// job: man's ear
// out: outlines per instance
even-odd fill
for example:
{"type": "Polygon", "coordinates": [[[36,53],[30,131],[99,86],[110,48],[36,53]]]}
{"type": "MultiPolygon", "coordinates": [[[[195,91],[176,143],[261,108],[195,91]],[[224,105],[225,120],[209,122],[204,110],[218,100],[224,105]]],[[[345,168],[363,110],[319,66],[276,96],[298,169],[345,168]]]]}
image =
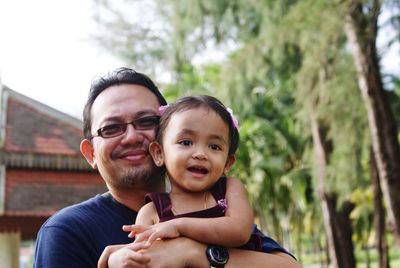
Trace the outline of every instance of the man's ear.
{"type": "Polygon", "coordinates": [[[83,141],[82,139],[80,146],[80,150],[83,155],[86,159],[88,163],[92,166],[93,169],[96,169],[97,166],[96,161],[94,154],[94,151],[93,146],[89,140],[88,139],[84,139],[83,141]]]}
{"type": "Polygon", "coordinates": [[[236,158],[234,154],[230,155],[229,155],[225,165],[224,174],[227,175],[227,174],[233,165],[236,161],[236,158]]]}
{"type": "Polygon", "coordinates": [[[156,166],[160,167],[164,165],[164,156],[163,151],[161,145],[157,142],[151,142],[149,146],[149,151],[151,155],[156,166]]]}

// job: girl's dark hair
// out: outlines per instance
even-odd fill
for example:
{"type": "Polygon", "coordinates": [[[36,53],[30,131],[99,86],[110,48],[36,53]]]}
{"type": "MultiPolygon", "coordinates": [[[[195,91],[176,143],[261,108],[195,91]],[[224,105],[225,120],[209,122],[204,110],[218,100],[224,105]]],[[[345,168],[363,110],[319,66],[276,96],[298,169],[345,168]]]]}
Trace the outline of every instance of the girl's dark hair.
{"type": "Polygon", "coordinates": [[[162,139],[165,130],[173,114],[179,112],[190,110],[195,108],[204,107],[208,108],[212,110],[217,113],[228,126],[229,130],[229,139],[230,145],[228,154],[231,155],[235,154],[239,144],[239,133],[233,122],[231,115],[228,111],[226,107],[217,99],[211,96],[205,95],[201,95],[197,96],[192,96],[184,97],[171,104],[167,106],[164,112],[161,117],[159,127],[157,132],[156,139],[162,145],[162,139]]]}

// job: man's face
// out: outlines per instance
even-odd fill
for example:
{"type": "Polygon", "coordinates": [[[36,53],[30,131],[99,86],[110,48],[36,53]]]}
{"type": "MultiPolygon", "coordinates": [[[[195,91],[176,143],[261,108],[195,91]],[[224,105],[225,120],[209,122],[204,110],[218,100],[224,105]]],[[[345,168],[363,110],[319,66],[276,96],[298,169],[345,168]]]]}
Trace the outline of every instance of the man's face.
{"type": "MultiPolygon", "coordinates": [[[[153,184],[147,181],[156,176],[152,176],[155,167],[148,150],[149,145],[155,138],[155,129],[145,130],[136,130],[131,124],[127,126],[126,132],[118,136],[110,138],[96,137],[92,139],[93,158],[92,161],[88,160],[92,166],[97,168],[109,187],[129,187],[141,185],[148,185],[153,184]]],[[[157,98],[151,91],[144,87],[139,85],[124,84],[110,87],[102,92],[94,101],[91,112],[92,120],[91,133],[94,134],[98,129],[112,124],[127,123],[143,117],[157,115],[159,104],[157,98]]]]}

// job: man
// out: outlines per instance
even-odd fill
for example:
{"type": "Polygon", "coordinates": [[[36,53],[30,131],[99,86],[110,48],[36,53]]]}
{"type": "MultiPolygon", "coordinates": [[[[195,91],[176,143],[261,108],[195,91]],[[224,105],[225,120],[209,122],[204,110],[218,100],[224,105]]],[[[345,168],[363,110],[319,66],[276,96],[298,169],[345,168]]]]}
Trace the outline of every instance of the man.
{"type": "MultiPolygon", "coordinates": [[[[133,223],[143,203],[145,193],[151,191],[159,191],[163,189],[163,172],[154,165],[148,150],[149,143],[155,139],[155,130],[158,124],[157,110],[160,105],[165,105],[166,102],[153,82],[146,76],[126,68],[121,68],[93,83],[84,110],[84,139],[81,143],[81,151],[88,162],[94,169],[98,169],[110,192],[99,195],[81,203],[64,209],[53,216],[44,224],[39,232],[36,246],[34,267],[96,267],[99,262],[99,267],[163,267],[210,267],[209,257],[213,261],[227,262],[227,251],[210,246],[206,257],[206,245],[183,237],[162,241],[156,241],[152,247],[146,250],[136,251],[126,233],[122,231],[122,225],[133,223]],[[222,250],[225,258],[214,260],[214,251],[222,250]]],[[[295,260],[273,241],[269,251],[278,250],[271,254],[235,249],[229,249],[229,260],[226,267],[269,267],[299,267],[295,260]]]]}

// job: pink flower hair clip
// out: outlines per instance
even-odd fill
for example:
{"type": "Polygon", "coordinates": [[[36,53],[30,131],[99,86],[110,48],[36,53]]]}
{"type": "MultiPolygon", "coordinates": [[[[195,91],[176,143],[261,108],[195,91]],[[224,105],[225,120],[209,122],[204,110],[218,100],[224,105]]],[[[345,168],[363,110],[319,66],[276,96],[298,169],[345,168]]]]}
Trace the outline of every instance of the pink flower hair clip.
{"type": "Polygon", "coordinates": [[[228,107],[226,108],[230,115],[231,115],[232,121],[236,129],[239,131],[239,124],[238,120],[234,114],[233,113],[232,109],[228,107]]]}
{"type": "Polygon", "coordinates": [[[161,116],[165,113],[166,109],[170,106],[168,105],[162,105],[164,106],[160,106],[158,109],[158,115],[161,116]]]}

